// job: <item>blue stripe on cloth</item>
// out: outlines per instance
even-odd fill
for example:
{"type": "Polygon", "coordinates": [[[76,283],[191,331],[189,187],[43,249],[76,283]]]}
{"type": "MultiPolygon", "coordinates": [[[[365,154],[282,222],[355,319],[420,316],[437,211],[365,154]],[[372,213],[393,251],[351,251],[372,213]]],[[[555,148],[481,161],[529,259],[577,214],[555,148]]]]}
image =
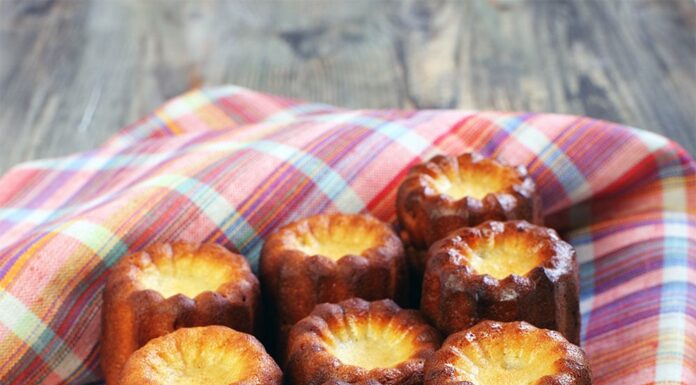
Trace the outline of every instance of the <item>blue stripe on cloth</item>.
{"type": "Polygon", "coordinates": [[[542,132],[528,123],[518,115],[506,116],[496,121],[501,127],[519,142],[523,144],[532,152],[536,154],[534,161],[541,161],[545,167],[556,176],[556,178],[563,188],[566,196],[570,198],[572,202],[577,202],[590,196],[591,191],[590,186],[583,174],[561,148],[557,145],[542,132]]]}

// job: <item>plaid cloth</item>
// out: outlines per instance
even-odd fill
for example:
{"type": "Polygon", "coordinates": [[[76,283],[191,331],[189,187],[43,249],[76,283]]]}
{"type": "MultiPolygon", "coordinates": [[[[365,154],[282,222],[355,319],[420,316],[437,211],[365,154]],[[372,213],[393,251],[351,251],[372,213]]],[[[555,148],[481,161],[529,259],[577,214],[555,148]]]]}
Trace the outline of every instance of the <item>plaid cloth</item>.
{"type": "Polygon", "coordinates": [[[218,242],[244,253],[255,267],[264,237],[280,225],[297,218],[326,211],[369,212],[386,221],[395,219],[395,190],[409,167],[439,153],[457,154],[471,149],[527,166],[542,195],[548,225],[556,228],[577,248],[581,271],[582,340],[594,372],[595,384],[696,383],[696,164],[680,147],[658,135],[584,117],[541,114],[450,111],[347,110],[321,104],[302,103],[234,87],[191,92],[169,102],[148,117],[125,129],[98,149],[58,159],[40,160],[18,165],[0,180],[0,384],[83,384],[99,380],[98,357],[101,294],[105,271],[127,251],[140,249],[153,242],[177,239],[218,242]]]}

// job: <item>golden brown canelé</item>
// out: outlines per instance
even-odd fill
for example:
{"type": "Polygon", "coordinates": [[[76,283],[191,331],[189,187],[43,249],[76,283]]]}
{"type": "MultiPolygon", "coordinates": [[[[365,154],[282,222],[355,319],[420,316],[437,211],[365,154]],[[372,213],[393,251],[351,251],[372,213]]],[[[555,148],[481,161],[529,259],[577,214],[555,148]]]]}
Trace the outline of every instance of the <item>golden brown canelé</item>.
{"type": "Polygon", "coordinates": [[[560,331],[570,342],[578,343],[580,326],[579,307],[579,289],[576,256],[573,247],[561,240],[554,230],[531,224],[525,221],[511,221],[505,222],[489,221],[475,227],[456,230],[431,246],[422,288],[421,309],[424,315],[446,335],[468,328],[485,319],[503,321],[526,321],[538,327],[560,331]]]}
{"type": "Polygon", "coordinates": [[[424,361],[440,346],[440,333],[423,320],[418,311],[402,309],[389,299],[371,302],[353,298],[337,304],[319,304],[310,315],[293,326],[288,342],[286,373],[290,385],[320,385],[329,380],[341,381],[352,384],[422,384],[424,361]]]}
{"type": "Polygon", "coordinates": [[[283,382],[280,368],[265,350],[262,344],[251,335],[220,326],[208,326],[204,327],[183,328],[150,341],[130,356],[121,373],[119,385],[279,385],[283,382]]]}
{"type": "Polygon", "coordinates": [[[101,365],[108,385],[114,385],[121,369],[130,354],[152,339],[166,334],[182,327],[217,325],[228,326],[240,331],[252,333],[255,326],[260,299],[260,287],[245,258],[215,244],[194,244],[180,242],[171,244],[155,244],[143,250],[124,257],[110,270],[103,295],[101,365]]]}
{"type": "Polygon", "coordinates": [[[581,349],[567,341],[558,332],[537,328],[525,322],[515,322],[507,323],[484,321],[470,329],[461,331],[448,337],[443,345],[425,365],[425,385],[591,385],[591,374],[586,357],[581,349]]]}
{"type": "Polygon", "coordinates": [[[391,298],[400,301],[400,296],[405,292],[407,269],[402,242],[390,226],[368,215],[328,214],[310,217],[286,225],[270,236],[264,245],[260,263],[261,280],[264,287],[264,291],[275,308],[276,317],[281,325],[292,325],[309,314],[317,304],[327,302],[335,303],[353,297],[359,297],[369,300],[391,298]]]}
{"type": "Polygon", "coordinates": [[[488,220],[525,220],[537,224],[542,224],[542,210],[540,198],[536,191],[535,184],[523,166],[510,166],[502,161],[484,157],[474,153],[466,153],[455,157],[439,155],[422,164],[414,166],[400,185],[397,196],[397,214],[402,230],[401,234],[405,244],[413,248],[413,252],[409,252],[409,261],[415,270],[422,273],[425,267],[424,252],[434,242],[457,228],[477,225],[488,220]]]}

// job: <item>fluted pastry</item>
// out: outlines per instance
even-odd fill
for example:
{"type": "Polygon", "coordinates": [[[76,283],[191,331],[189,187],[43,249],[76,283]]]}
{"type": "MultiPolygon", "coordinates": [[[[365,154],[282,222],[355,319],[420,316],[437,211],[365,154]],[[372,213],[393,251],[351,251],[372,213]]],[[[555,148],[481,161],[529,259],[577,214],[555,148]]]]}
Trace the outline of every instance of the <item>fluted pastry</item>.
{"type": "Polygon", "coordinates": [[[355,296],[370,300],[389,298],[398,298],[405,293],[407,269],[402,242],[390,226],[368,215],[327,214],[306,218],[286,225],[270,236],[263,248],[261,259],[261,276],[264,289],[274,306],[280,324],[290,326],[309,314],[315,305],[326,302],[338,302],[355,296]]]}
{"type": "Polygon", "coordinates": [[[576,256],[573,247],[561,240],[554,230],[521,221],[498,222],[490,221],[476,227],[458,229],[431,246],[422,288],[421,309],[425,316],[446,335],[470,327],[484,319],[503,321],[526,321],[538,327],[560,331],[573,344],[579,341],[580,320],[579,313],[579,289],[576,256]]]}
{"type": "Polygon", "coordinates": [[[166,334],[182,327],[213,325],[228,326],[244,332],[253,332],[260,300],[260,286],[244,257],[230,252],[220,245],[212,244],[195,244],[179,242],[172,244],[157,244],[123,258],[110,271],[103,296],[104,300],[102,319],[101,365],[108,385],[114,385],[121,369],[130,354],[152,339],[166,334]]]}
{"type": "Polygon", "coordinates": [[[525,322],[504,323],[491,321],[484,321],[470,329],[461,331],[448,337],[442,346],[425,365],[425,385],[591,385],[591,375],[587,360],[582,350],[566,340],[558,332],[537,328],[525,322]]]}
{"type": "Polygon", "coordinates": [[[126,363],[121,374],[119,385],[281,385],[282,381],[282,372],[275,362],[266,352],[262,344],[251,335],[220,326],[209,326],[205,327],[184,328],[152,340],[132,354],[126,363]]]}
{"type": "Polygon", "coordinates": [[[424,362],[440,344],[439,333],[422,319],[418,311],[402,309],[391,300],[369,302],[355,298],[336,304],[320,304],[310,315],[293,326],[289,337],[286,372],[291,385],[320,385],[329,380],[342,381],[351,384],[420,384],[422,380],[422,370],[424,362]]]}
{"type": "Polygon", "coordinates": [[[400,185],[397,197],[397,214],[407,245],[413,248],[409,254],[409,260],[414,269],[422,273],[425,267],[425,251],[431,244],[457,228],[477,225],[488,220],[526,220],[540,225],[542,221],[541,202],[534,183],[523,166],[510,166],[499,160],[484,157],[474,153],[467,153],[457,156],[447,156],[439,155],[422,164],[414,166],[400,185]]]}

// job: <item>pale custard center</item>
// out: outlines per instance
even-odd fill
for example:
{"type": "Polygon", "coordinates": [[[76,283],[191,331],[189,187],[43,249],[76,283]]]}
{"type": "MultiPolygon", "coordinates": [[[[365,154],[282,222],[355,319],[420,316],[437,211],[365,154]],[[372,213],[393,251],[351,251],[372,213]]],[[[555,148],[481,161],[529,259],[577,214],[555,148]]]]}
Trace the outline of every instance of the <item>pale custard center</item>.
{"type": "Polygon", "coordinates": [[[170,385],[227,385],[236,383],[248,376],[245,358],[222,347],[209,344],[198,344],[198,348],[191,345],[184,346],[179,350],[173,349],[167,352],[161,351],[148,357],[148,366],[155,373],[159,383],[170,385]]]}
{"type": "Polygon", "coordinates": [[[317,243],[319,242],[301,247],[302,252],[308,255],[321,255],[333,260],[337,260],[347,255],[362,255],[370,246],[366,246],[360,243],[317,243]]]}
{"type": "Polygon", "coordinates": [[[482,200],[487,195],[491,193],[498,193],[507,189],[513,181],[517,179],[514,170],[500,167],[493,170],[482,170],[475,166],[465,167],[453,172],[444,174],[433,180],[434,187],[440,193],[448,196],[455,200],[459,200],[466,197],[482,200]]]}
{"type": "MultiPolygon", "coordinates": [[[[536,341],[527,341],[516,339],[507,340],[499,336],[492,341],[488,340],[481,343],[474,343],[461,350],[454,349],[457,356],[455,365],[457,372],[457,381],[469,381],[478,385],[496,385],[500,384],[515,385],[536,385],[543,376],[557,374],[557,361],[562,357],[551,340],[540,343],[536,341]]],[[[528,335],[529,339],[535,338],[528,335]]]]}
{"type": "Polygon", "coordinates": [[[192,298],[205,291],[215,291],[223,284],[230,280],[230,268],[216,263],[209,263],[204,260],[197,260],[194,258],[187,258],[178,260],[166,262],[160,265],[151,265],[141,271],[138,278],[140,282],[145,288],[157,291],[165,298],[173,296],[177,294],[182,294],[192,298]]]}
{"type": "Polygon", "coordinates": [[[317,235],[315,234],[307,234],[304,238],[299,241],[297,248],[306,255],[321,255],[335,261],[347,255],[364,255],[365,251],[379,245],[378,239],[372,234],[355,228],[353,233],[342,231],[333,231],[330,233],[317,235]]]}
{"type": "Polygon", "coordinates": [[[328,351],[346,365],[350,365],[364,368],[368,370],[375,368],[388,368],[393,367],[407,360],[414,355],[415,347],[415,337],[408,330],[382,322],[372,322],[368,321],[351,322],[333,328],[333,334],[325,338],[328,351]]]}
{"type": "Polygon", "coordinates": [[[459,200],[465,197],[471,197],[480,200],[490,193],[495,193],[500,191],[504,187],[496,183],[493,183],[485,185],[472,181],[467,182],[461,181],[452,182],[447,179],[443,178],[436,183],[437,189],[440,193],[450,196],[454,200],[459,200]]]}
{"type": "Polygon", "coordinates": [[[513,274],[520,275],[524,275],[543,262],[545,258],[541,252],[542,244],[531,242],[525,238],[502,234],[496,238],[491,238],[483,240],[473,247],[466,255],[467,262],[475,271],[481,274],[487,274],[498,279],[502,279],[513,274]]]}
{"type": "Polygon", "coordinates": [[[158,377],[163,384],[172,385],[227,385],[236,383],[240,378],[239,371],[225,363],[217,363],[216,365],[196,367],[189,367],[181,369],[171,369],[162,371],[158,377]]]}

